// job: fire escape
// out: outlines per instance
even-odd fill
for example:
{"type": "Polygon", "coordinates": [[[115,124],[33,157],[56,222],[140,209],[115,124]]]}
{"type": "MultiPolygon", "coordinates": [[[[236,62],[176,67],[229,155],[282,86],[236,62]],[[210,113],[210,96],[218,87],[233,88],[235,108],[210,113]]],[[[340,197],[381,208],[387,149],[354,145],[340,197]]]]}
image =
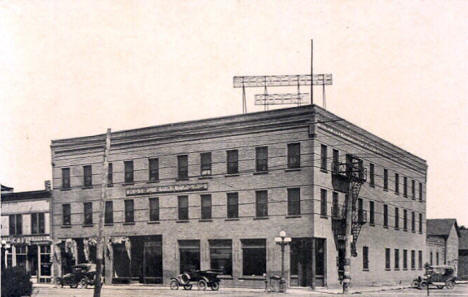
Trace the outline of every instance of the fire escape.
{"type": "Polygon", "coordinates": [[[357,255],[356,244],[363,224],[367,223],[367,212],[362,209],[362,204],[358,205],[358,199],[360,190],[362,185],[366,180],[366,172],[362,160],[350,154],[346,154],[346,163],[333,162],[332,167],[332,181],[334,189],[341,192],[346,193],[344,203],[341,210],[338,201],[333,201],[332,214],[332,227],[335,238],[335,242],[339,242],[345,240],[346,235],[346,220],[348,212],[351,211],[351,233],[352,237],[351,248],[351,256],[356,257],[357,255]],[[352,199],[351,204],[351,209],[348,210],[348,199],[352,199]]]}

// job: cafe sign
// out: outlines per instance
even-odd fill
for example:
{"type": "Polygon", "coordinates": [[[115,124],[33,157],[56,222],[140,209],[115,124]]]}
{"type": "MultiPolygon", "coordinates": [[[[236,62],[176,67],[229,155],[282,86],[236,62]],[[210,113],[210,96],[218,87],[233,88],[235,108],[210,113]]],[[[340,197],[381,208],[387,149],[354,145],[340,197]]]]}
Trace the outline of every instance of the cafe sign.
{"type": "Polygon", "coordinates": [[[170,185],[150,187],[138,188],[126,189],[126,196],[132,196],[152,194],[163,193],[179,192],[194,191],[202,191],[208,189],[208,183],[198,183],[196,184],[186,184],[170,185]]]}

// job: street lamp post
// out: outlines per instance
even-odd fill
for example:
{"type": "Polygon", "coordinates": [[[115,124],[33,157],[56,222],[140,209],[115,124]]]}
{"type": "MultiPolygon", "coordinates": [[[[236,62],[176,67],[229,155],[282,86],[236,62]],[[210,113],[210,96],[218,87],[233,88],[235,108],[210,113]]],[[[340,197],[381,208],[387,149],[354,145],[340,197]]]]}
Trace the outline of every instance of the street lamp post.
{"type": "Polygon", "coordinates": [[[285,246],[286,246],[291,243],[291,239],[290,237],[286,237],[286,231],[282,231],[278,234],[281,236],[275,237],[274,241],[275,239],[276,244],[280,245],[281,249],[281,273],[280,286],[279,291],[285,293],[286,291],[286,282],[284,278],[284,258],[285,246]]]}

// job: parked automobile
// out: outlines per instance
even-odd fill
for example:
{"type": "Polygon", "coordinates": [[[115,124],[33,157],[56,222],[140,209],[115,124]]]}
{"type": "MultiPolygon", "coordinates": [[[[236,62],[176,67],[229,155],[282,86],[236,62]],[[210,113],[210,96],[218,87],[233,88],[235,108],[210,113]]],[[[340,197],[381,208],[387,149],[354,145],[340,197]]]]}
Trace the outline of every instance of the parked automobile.
{"type": "Polygon", "coordinates": [[[71,288],[75,288],[79,287],[82,288],[86,288],[90,285],[94,285],[96,274],[96,264],[90,263],[82,263],[72,267],[72,272],[66,274],[61,278],[58,279],[58,282],[62,287],[67,285],[71,288]]]}
{"type": "Polygon", "coordinates": [[[204,271],[195,270],[183,273],[174,278],[171,278],[170,286],[171,290],[177,290],[181,286],[186,290],[192,290],[193,284],[197,284],[198,290],[206,290],[207,287],[214,291],[219,290],[219,286],[220,280],[218,277],[219,271],[215,270],[210,270],[204,271]]]}
{"type": "Polygon", "coordinates": [[[419,277],[413,280],[412,285],[414,287],[420,289],[426,288],[426,286],[433,285],[442,290],[445,286],[448,289],[454,289],[456,277],[454,273],[454,268],[450,266],[435,266],[425,265],[425,273],[423,277],[419,277]]]}

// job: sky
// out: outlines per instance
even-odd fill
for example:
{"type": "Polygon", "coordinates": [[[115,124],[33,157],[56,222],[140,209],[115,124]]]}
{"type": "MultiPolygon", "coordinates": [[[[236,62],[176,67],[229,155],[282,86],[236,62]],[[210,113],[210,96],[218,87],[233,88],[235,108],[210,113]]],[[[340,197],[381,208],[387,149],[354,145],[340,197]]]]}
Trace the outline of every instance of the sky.
{"type": "MultiPolygon", "coordinates": [[[[426,160],[428,164],[427,199],[427,218],[457,218],[459,225],[468,225],[468,198],[464,183],[468,181],[468,167],[465,159],[468,151],[468,106],[467,102],[468,1],[299,1],[81,1],[59,0],[39,1],[0,1],[0,182],[19,191],[42,189],[44,180],[51,179],[50,142],[54,139],[100,134],[110,127],[113,131],[242,113],[241,91],[232,87],[232,79],[234,75],[307,74],[310,70],[310,39],[314,39],[314,73],[333,73],[333,85],[326,89],[327,110],[426,160]]],[[[254,105],[254,90],[247,90],[247,111],[261,111],[262,107],[254,105]]],[[[319,95],[315,97],[317,105],[323,104],[319,95]]]]}

